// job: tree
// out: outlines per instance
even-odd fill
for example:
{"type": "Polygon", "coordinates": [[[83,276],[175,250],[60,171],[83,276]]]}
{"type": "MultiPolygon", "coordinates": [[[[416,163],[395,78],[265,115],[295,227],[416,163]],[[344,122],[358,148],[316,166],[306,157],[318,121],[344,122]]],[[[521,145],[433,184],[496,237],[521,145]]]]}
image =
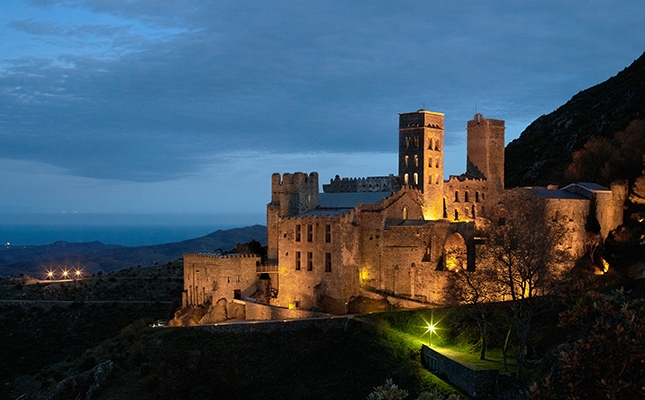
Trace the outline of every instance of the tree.
{"type": "Polygon", "coordinates": [[[533,194],[523,189],[513,189],[505,192],[499,199],[499,205],[503,218],[492,220],[485,230],[486,243],[481,263],[492,270],[502,297],[511,301],[511,315],[518,342],[517,367],[517,375],[519,379],[523,377],[528,338],[531,331],[531,325],[535,315],[542,311],[545,302],[537,300],[538,296],[549,294],[571,260],[568,253],[561,246],[567,230],[560,222],[547,217],[545,202],[533,194]]]}
{"type": "Polygon", "coordinates": [[[449,281],[446,290],[446,296],[453,304],[467,304],[471,306],[468,310],[470,315],[476,322],[478,327],[481,345],[480,352],[480,359],[485,360],[486,356],[489,322],[488,309],[484,304],[498,299],[499,285],[495,277],[495,272],[488,264],[481,262],[476,262],[477,268],[473,271],[462,269],[457,269],[450,271],[449,281]]]}
{"type": "Polygon", "coordinates": [[[538,382],[534,382],[530,389],[530,398],[535,399],[575,398],[582,399],[645,399],[645,310],[645,299],[628,299],[628,293],[621,289],[605,294],[590,291],[573,303],[570,309],[560,314],[559,326],[575,333],[564,343],[559,346],[549,362],[550,372],[538,382]]]}
{"type": "Polygon", "coordinates": [[[631,183],[638,177],[643,153],[645,153],[645,120],[633,120],[624,131],[616,132],[611,139],[603,137],[595,137],[591,139],[580,149],[573,153],[571,162],[565,171],[565,178],[572,181],[578,181],[595,182],[607,185],[616,180],[628,179],[631,183]]]}
{"type": "MultiPolygon", "coordinates": [[[[641,205],[645,205],[645,169],[643,169],[641,175],[635,181],[632,187],[632,191],[630,194],[629,199],[632,203],[641,205]]],[[[645,166],[645,154],[642,158],[643,163],[645,166]]]]}

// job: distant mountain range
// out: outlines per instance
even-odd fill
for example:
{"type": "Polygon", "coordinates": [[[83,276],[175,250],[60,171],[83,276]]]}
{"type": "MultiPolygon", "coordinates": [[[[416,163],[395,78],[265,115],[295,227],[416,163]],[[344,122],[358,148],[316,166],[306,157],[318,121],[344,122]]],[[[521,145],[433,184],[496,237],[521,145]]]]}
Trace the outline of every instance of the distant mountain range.
{"type": "Polygon", "coordinates": [[[628,67],[606,81],[576,94],[568,102],[549,114],[540,117],[528,126],[519,138],[508,144],[505,155],[505,171],[506,187],[554,184],[565,183],[564,171],[571,162],[573,152],[583,147],[591,138],[598,137],[613,138],[614,133],[624,130],[635,119],[645,119],[645,52],[628,67]]]}
{"type": "Polygon", "coordinates": [[[255,240],[265,245],[267,241],[267,234],[266,227],[261,225],[256,225],[248,227],[217,231],[205,236],[180,242],[148,246],[131,247],[116,245],[106,245],[100,242],[72,243],[61,241],[47,245],[37,246],[33,245],[25,246],[0,246],[0,276],[17,275],[21,273],[37,278],[42,278],[47,269],[76,268],[82,268],[85,274],[92,274],[101,271],[105,273],[138,265],[147,266],[167,263],[182,257],[186,253],[213,253],[220,249],[226,251],[234,249],[238,243],[245,243],[255,240]]]}

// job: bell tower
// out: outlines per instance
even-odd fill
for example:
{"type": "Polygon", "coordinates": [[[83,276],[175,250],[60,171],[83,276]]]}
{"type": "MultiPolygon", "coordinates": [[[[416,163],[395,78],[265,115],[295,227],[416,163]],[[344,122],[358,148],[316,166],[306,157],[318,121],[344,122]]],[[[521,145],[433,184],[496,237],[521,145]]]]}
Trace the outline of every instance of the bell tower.
{"type": "Polygon", "coordinates": [[[419,190],[423,193],[424,203],[423,207],[424,219],[429,220],[435,220],[443,218],[443,152],[444,130],[444,114],[420,109],[415,112],[399,114],[399,175],[402,185],[411,187],[419,190]]]}

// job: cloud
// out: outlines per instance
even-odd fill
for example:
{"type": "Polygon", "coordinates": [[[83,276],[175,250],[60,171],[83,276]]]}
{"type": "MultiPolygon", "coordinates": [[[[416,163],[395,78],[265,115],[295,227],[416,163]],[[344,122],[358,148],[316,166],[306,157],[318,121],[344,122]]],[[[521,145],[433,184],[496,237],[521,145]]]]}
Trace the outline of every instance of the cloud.
{"type": "Polygon", "coordinates": [[[492,118],[506,119],[513,126],[528,122],[560,105],[578,91],[606,79],[637,57],[645,46],[645,30],[633,14],[644,16],[636,1],[624,3],[594,2],[584,8],[572,3],[549,2],[538,5],[528,2],[475,3],[453,2],[395,4],[388,2],[254,2],[71,0],[35,0],[31,3],[48,12],[70,10],[80,15],[60,23],[37,16],[13,20],[8,27],[40,41],[43,37],[59,50],[54,56],[35,53],[4,61],[9,63],[0,73],[0,158],[33,161],[48,164],[75,176],[138,182],[159,182],[189,177],[243,149],[265,154],[358,153],[385,153],[397,148],[397,113],[426,108],[446,113],[447,145],[461,144],[466,122],[477,110],[492,118]],[[604,18],[610,6],[613,19],[604,18]],[[592,66],[591,59],[607,63],[592,66]],[[604,56],[621,54],[612,61],[604,56]],[[625,17],[625,26],[614,21],[625,17]]]}

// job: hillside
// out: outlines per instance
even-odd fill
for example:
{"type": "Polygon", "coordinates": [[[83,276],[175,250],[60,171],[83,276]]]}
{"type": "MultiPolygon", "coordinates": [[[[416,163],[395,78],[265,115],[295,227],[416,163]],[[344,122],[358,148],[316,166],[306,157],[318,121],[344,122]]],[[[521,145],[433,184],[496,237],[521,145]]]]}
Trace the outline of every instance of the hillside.
{"type": "Polygon", "coordinates": [[[57,242],[43,246],[6,246],[0,247],[0,276],[16,275],[21,273],[41,279],[46,268],[58,268],[66,266],[70,268],[82,268],[85,273],[109,272],[139,265],[145,265],[164,264],[182,257],[186,253],[214,252],[218,249],[227,250],[234,249],[237,243],[244,243],[254,240],[266,245],[266,227],[258,225],[248,227],[217,231],[205,236],[180,242],[149,246],[131,247],[115,245],[106,245],[100,242],[78,243],[57,242]]]}
{"type": "Polygon", "coordinates": [[[540,185],[564,183],[564,170],[571,161],[573,152],[583,147],[591,138],[603,137],[611,140],[616,132],[625,130],[631,122],[637,119],[645,119],[645,52],[628,67],[613,77],[602,83],[576,94],[568,102],[549,114],[540,117],[528,126],[519,138],[508,144],[505,155],[505,167],[506,187],[540,185]]]}

